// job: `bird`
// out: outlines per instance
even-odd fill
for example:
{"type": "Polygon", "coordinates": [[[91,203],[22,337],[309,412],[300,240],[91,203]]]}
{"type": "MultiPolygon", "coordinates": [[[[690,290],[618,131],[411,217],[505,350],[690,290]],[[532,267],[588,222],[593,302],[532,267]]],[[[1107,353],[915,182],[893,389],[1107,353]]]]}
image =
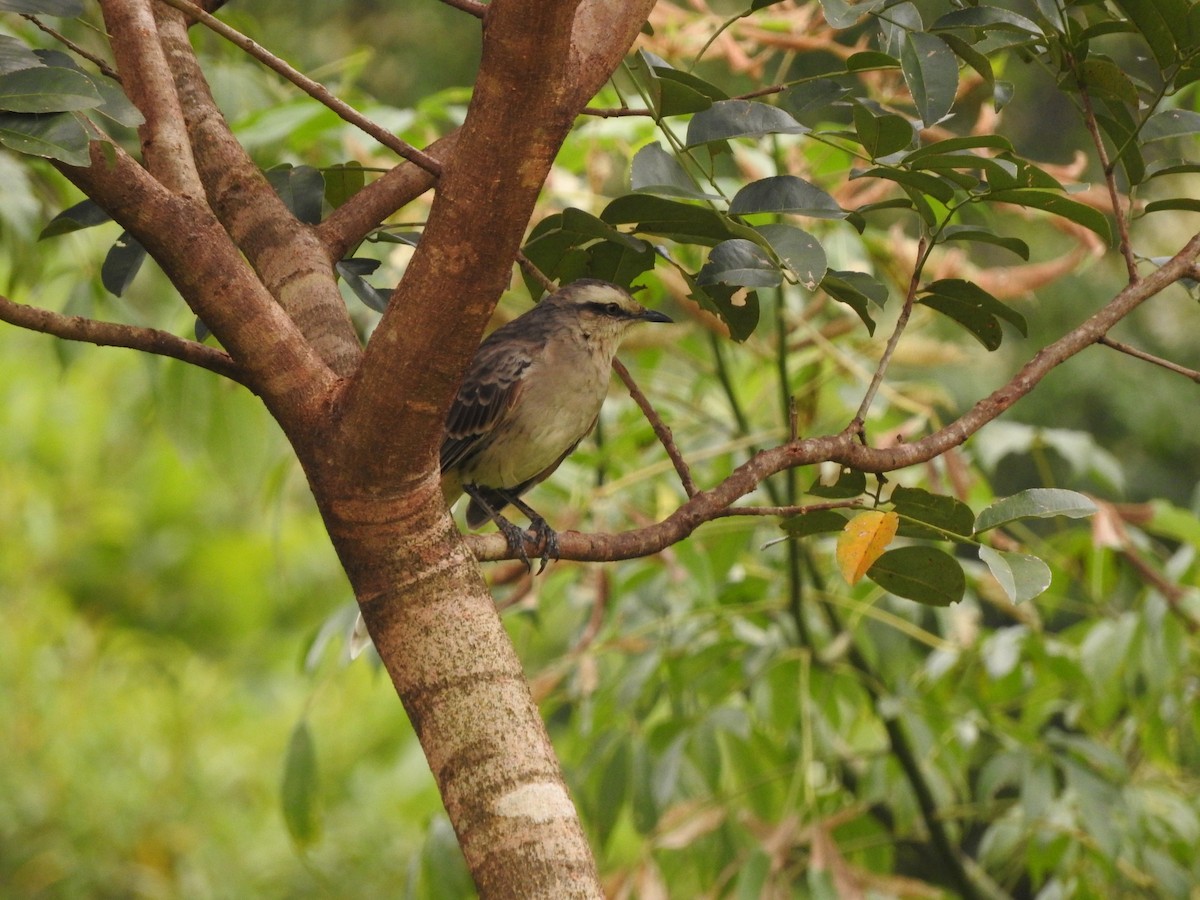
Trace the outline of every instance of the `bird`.
{"type": "Polygon", "coordinates": [[[613,357],[630,327],[643,322],[670,323],[670,316],[640,305],[622,286],[596,279],[579,279],[558,288],[525,313],[494,331],[478,348],[448,412],[440,455],[443,496],[451,507],[464,492],[470,500],[464,517],[469,528],[476,529],[490,520],[503,532],[511,550],[533,568],[525,552],[523,531],[501,514],[510,504],[526,516],[544,552],[539,573],[558,552],[557,536],[542,517],[520,499],[521,495],[550,476],[594,428],[609,386],[613,357]]]}

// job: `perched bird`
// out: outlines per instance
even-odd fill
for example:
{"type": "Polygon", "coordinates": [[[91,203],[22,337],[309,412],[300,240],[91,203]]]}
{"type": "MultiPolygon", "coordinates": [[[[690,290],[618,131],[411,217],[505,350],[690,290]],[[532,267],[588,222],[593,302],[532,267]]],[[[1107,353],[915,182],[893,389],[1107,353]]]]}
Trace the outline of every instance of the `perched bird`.
{"type": "Polygon", "coordinates": [[[449,504],[465,492],[471,499],[465,516],[468,526],[475,529],[490,519],[503,531],[511,549],[526,559],[522,531],[500,514],[510,504],[527,516],[535,533],[544,543],[544,560],[557,557],[557,537],[542,517],[519,499],[522,494],[548,477],[594,427],[609,386],[613,356],[628,329],[637,322],[672,322],[667,315],[641,306],[622,287],[603,281],[587,279],[564,285],[527,312],[493,332],[479,347],[449,412],[440,456],[443,493],[449,504]]]}

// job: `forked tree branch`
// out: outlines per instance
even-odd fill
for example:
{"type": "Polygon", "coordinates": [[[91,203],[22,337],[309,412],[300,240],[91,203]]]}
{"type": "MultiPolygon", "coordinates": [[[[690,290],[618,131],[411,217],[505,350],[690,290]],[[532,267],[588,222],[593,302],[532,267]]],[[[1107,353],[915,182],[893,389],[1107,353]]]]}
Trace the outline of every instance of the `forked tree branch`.
{"type": "Polygon", "coordinates": [[[50,310],[18,303],[0,294],[0,320],[15,326],[69,340],[91,343],[96,345],[129,348],[176,359],[209,370],[246,386],[242,370],[232,358],[222,350],[182,338],[166,331],[120,323],[105,322],[85,317],[66,315],[50,310]]]}
{"type": "MultiPolygon", "coordinates": [[[[887,473],[931,460],[961,444],[1029,393],[1049,372],[1084,349],[1102,341],[1107,331],[1141,304],[1180,279],[1189,276],[1200,251],[1200,234],[1196,234],[1165,265],[1121,290],[1107,305],[1055,342],[1043,348],[1006,383],[954,421],[923,439],[893,447],[878,448],[860,444],[854,424],[839,434],[802,439],[760,451],[713,488],[698,492],[667,518],[651,526],[617,534],[565,532],[558,535],[560,558],[583,561],[607,561],[640,557],[654,554],[685,538],[704,523],[726,513],[736,501],[752,492],[768,477],[789,468],[834,461],[863,472],[887,473]]],[[[481,562],[513,558],[503,534],[465,535],[468,547],[481,562]]],[[[543,548],[531,539],[525,549],[530,557],[540,554],[543,548]]]]}

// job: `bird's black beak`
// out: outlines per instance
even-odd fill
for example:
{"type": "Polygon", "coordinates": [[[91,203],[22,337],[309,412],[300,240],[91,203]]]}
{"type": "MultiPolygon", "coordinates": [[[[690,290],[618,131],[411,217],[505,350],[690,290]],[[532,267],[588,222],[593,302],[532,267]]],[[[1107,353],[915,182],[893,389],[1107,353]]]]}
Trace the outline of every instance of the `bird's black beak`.
{"type": "Polygon", "coordinates": [[[643,321],[651,322],[672,323],[673,319],[665,314],[656,310],[645,309],[639,317],[643,321]]]}

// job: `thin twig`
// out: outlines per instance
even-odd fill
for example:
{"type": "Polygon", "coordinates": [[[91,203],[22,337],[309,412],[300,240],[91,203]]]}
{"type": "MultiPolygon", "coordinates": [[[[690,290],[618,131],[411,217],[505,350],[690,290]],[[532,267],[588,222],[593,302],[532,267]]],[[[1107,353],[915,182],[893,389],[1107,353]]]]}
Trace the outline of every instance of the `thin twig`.
{"type": "Polygon", "coordinates": [[[1115,166],[1109,159],[1097,122],[1087,85],[1080,79],[1078,85],[1084,112],[1085,124],[1097,151],[1098,158],[1101,163],[1106,186],[1109,193],[1120,240],[1120,252],[1125,262],[1130,283],[1135,282],[1140,278],[1137,266],[1127,220],[1122,210],[1119,193],[1115,181],[1115,166]]]}
{"type": "Polygon", "coordinates": [[[625,385],[629,393],[650,423],[655,434],[666,451],[680,479],[688,498],[695,496],[698,491],[687,464],[674,441],[670,428],[666,425],[635,382],[623,363],[614,357],[612,366],[625,385]]]}
{"type": "Polygon", "coordinates": [[[93,63],[102,74],[118,82],[121,81],[119,74],[105,61],[87,50],[78,44],[44,23],[36,16],[23,13],[22,17],[31,22],[36,27],[62,44],[79,56],[93,63]]]}
{"type": "Polygon", "coordinates": [[[467,13],[482,20],[487,10],[487,4],[476,2],[473,0],[440,0],[445,4],[459,10],[467,13]]]}
{"type": "Polygon", "coordinates": [[[248,37],[187,0],[160,0],[168,5],[192,17],[277,73],[338,115],[342,119],[358,128],[401,157],[412,162],[434,175],[440,175],[442,168],[441,163],[414,147],[404,142],[378,124],[373,122],[334,95],[320,83],[304,75],[248,37]]]}
{"type": "Polygon", "coordinates": [[[124,324],[104,322],[81,316],[70,316],[41,308],[15,302],[0,295],[0,320],[16,326],[64,339],[92,343],[98,346],[124,347],[169,357],[207,369],[241,384],[246,384],[242,370],[225,351],[183,338],[162,330],[124,324]]]}
{"type": "Polygon", "coordinates": [[[1143,361],[1148,362],[1190,379],[1195,382],[1200,383],[1200,371],[1190,369],[1106,336],[1099,338],[1098,343],[1143,361]]]}
{"type": "Polygon", "coordinates": [[[918,243],[916,258],[917,262],[914,267],[905,301],[870,383],[851,426],[855,430],[860,430],[865,423],[867,414],[879,389],[911,314],[920,277],[926,244],[926,240],[923,236],[918,243]]]}
{"type": "Polygon", "coordinates": [[[863,505],[863,501],[859,498],[803,505],[738,507],[729,507],[714,513],[713,518],[741,516],[756,517],[789,517],[808,514],[817,511],[851,508],[856,508],[863,505]]]}

